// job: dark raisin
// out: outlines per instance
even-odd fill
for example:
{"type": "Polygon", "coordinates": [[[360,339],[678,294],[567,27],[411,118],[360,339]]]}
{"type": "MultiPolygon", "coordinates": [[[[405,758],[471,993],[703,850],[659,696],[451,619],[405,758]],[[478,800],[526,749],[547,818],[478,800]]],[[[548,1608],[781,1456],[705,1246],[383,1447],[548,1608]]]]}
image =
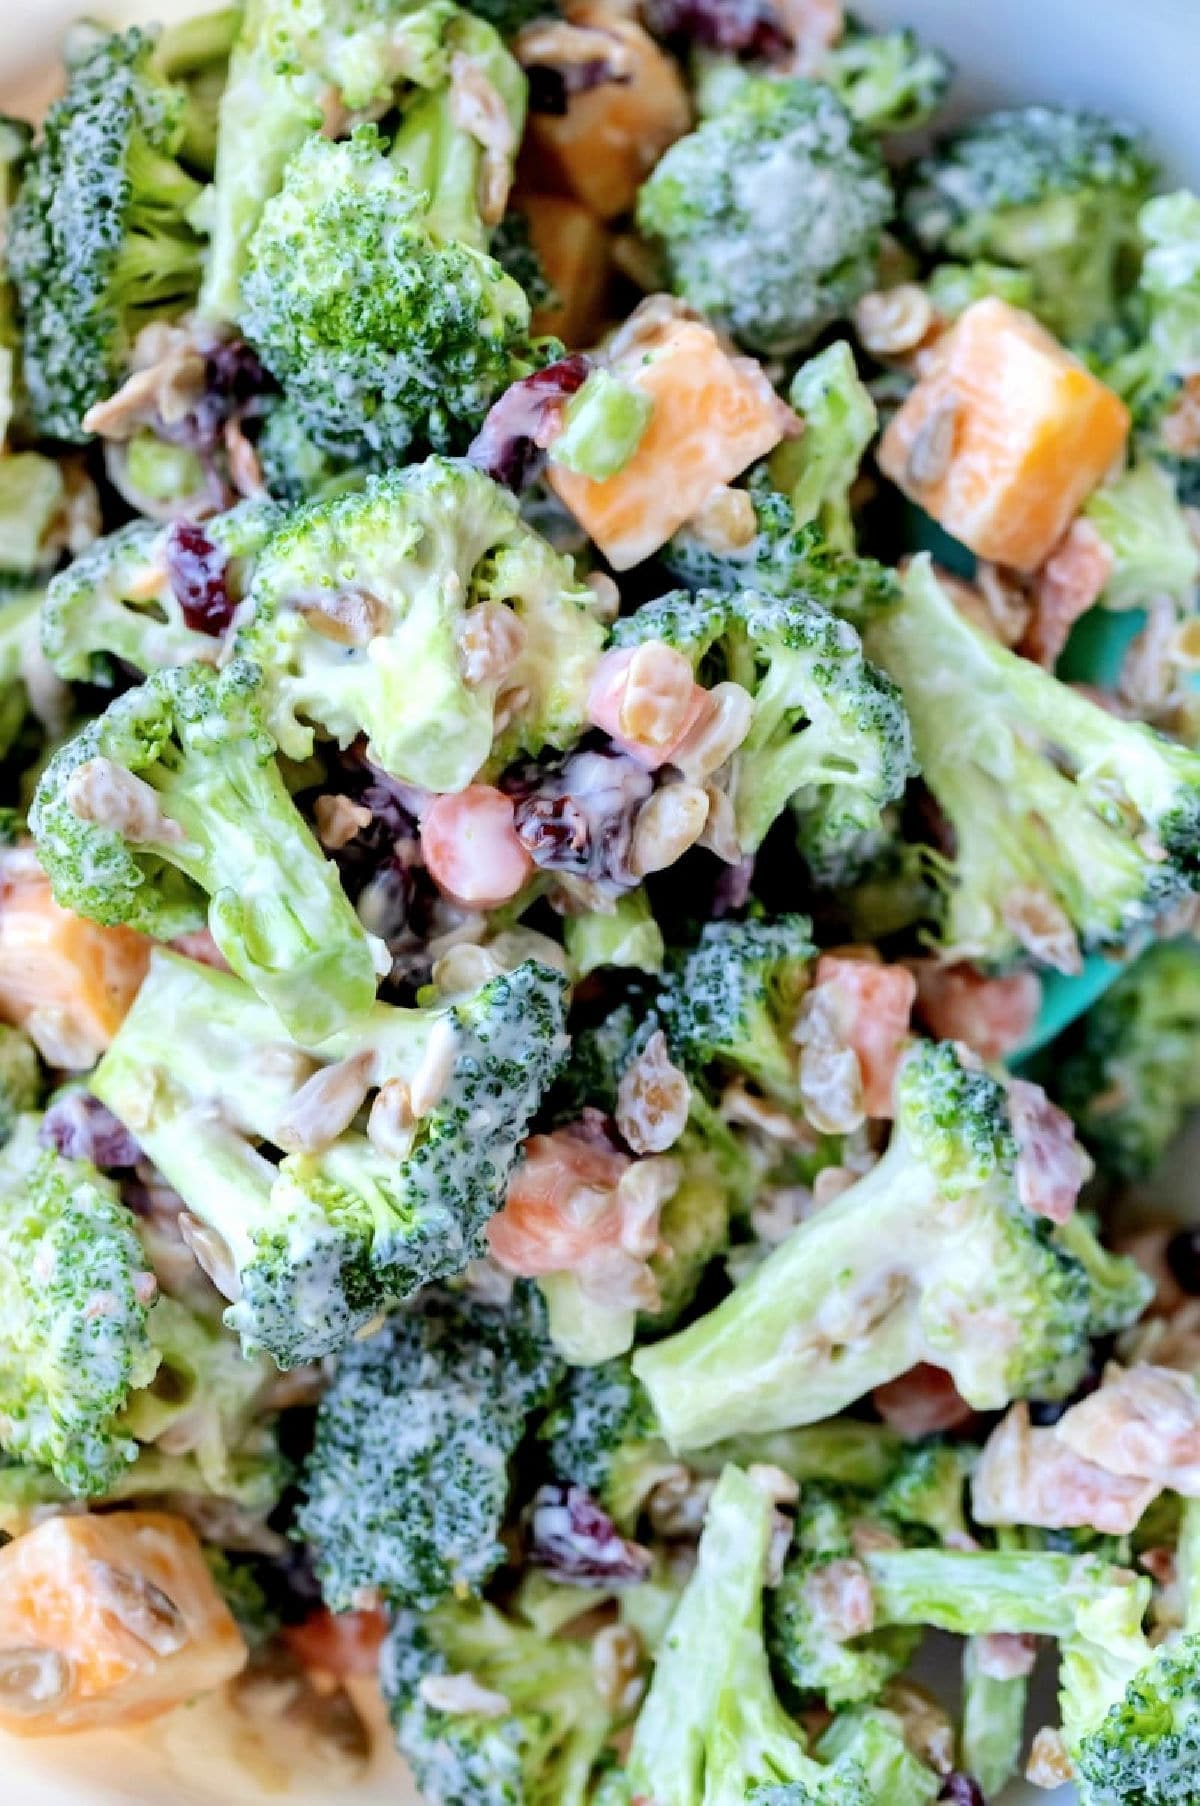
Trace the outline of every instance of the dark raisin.
{"type": "Polygon", "coordinates": [[[978,1782],[972,1777],[957,1771],[952,1771],[944,1780],[938,1799],[952,1802],[954,1806],[987,1806],[985,1796],[978,1782]]]}
{"type": "Polygon", "coordinates": [[[770,0],[649,0],[646,11],[650,28],[663,38],[685,40],[729,54],[776,60],[786,57],[792,50],[791,42],[781,26],[770,0]]]}
{"type": "Polygon", "coordinates": [[[525,72],[529,84],[528,105],[530,112],[559,117],[566,115],[570,98],[605,85],[627,85],[632,78],[626,73],[619,73],[606,58],[596,57],[580,63],[537,63],[525,65],[525,72]]]}
{"type": "Polygon", "coordinates": [[[565,400],[581,388],[592,368],[587,357],[577,354],[555,362],[511,385],[494,403],[467,452],[468,459],[495,481],[518,493],[533,479],[544,459],[554,421],[565,400]]]}
{"type": "Polygon", "coordinates": [[[224,551],[211,540],[202,527],[190,522],[175,522],[169,530],[166,545],[167,570],[172,589],[188,626],[195,631],[219,637],[227,630],[232,620],[236,604],[230,590],[228,558],[224,551]]]}
{"type": "Polygon", "coordinates": [[[66,1092],[50,1104],[39,1128],[39,1142],[69,1159],[85,1160],[100,1169],[126,1169],[135,1167],[143,1156],[138,1143],[109,1109],[89,1092],[77,1089],[66,1092]]]}

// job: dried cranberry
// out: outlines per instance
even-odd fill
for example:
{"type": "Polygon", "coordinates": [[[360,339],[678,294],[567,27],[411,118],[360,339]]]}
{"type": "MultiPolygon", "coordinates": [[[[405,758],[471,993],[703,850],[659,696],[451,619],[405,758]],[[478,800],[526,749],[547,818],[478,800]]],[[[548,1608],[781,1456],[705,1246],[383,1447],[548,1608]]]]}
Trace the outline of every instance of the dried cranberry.
{"type": "Polygon", "coordinates": [[[229,586],[229,563],[226,553],[210,539],[202,527],[190,522],[175,522],[169,530],[166,545],[166,558],[168,577],[187,624],[191,629],[219,638],[230,626],[236,605],[229,586]]]}
{"type": "Polygon", "coordinates": [[[664,38],[681,38],[725,53],[776,60],[787,56],[792,50],[791,42],[780,24],[770,0],[650,0],[645,12],[651,29],[664,38]]]}
{"type": "Polygon", "coordinates": [[[541,1487],[534,1498],[529,1512],[528,1529],[531,1561],[567,1584],[585,1587],[605,1587],[639,1583],[647,1578],[652,1565],[651,1551],[622,1537],[606,1513],[582,1486],[552,1484],[541,1487]]]}
{"type": "Polygon", "coordinates": [[[219,340],[207,349],[205,363],[205,392],[187,418],[182,436],[198,450],[212,452],[217,448],[226,423],[232,419],[239,419],[254,411],[259,400],[273,385],[256,354],[243,339],[219,340]]]}
{"type": "Polygon", "coordinates": [[[1200,1296],[1200,1229],[1184,1229],[1171,1238],[1166,1247],[1166,1260],[1172,1276],[1183,1292],[1190,1296],[1200,1296]]]}
{"type": "Polygon", "coordinates": [[[524,65],[528,84],[528,105],[530,112],[559,117],[566,115],[570,98],[605,85],[627,85],[631,80],[631,74],[619,70],[603,56],[576,63],[535,63],[524,65]]]}
{"type": "Polygon", "coordinates": [[[143,1156],[139,1145],[113,1113],[90,1093],[83,1090],[72,1090],[57,1098],[46,1111],[39,1130],[39,1141],[66,1158],[84,1160],[101,1169],[126,1169],[135,1167],[143,1156]]]}
{"type": "Polygon", "coordinates": [[[755,858],[752,854],[735,865],[723,867],[714,889],[711,913],[715,920],[741,910],[748,903],[755,871],[755,858]]]}
{"type": "Polygon", "coordinates": [[[972,1777],[958,1771],[953,1771],[945,1778],[938,1799],[953,1802],[953,1806],[986,1806],[985,1796],[978,1782],[972,1777]]]}
{"type": "Polygon", "coordinates": [[[549,365],[509,386],[493,405],[467,452],[468,459],[496,481],[518,493],[530,482],[544,459],[545,449],[551,440],[563,402],[581,388],[592,368],[587,358],[577,353],[549,365]]]}

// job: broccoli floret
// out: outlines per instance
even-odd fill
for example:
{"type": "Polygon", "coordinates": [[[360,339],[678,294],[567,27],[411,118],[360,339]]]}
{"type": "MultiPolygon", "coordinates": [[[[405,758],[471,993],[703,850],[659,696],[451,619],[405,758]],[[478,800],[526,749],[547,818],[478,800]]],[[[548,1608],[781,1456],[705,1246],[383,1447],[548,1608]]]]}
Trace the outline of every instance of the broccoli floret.
{"type": "Polygon", "coordinates": [[[673,1053],[689,1072],[699,1075],[715,1066],[745,1075],[772,1095],[794,1101],[797,1082],[797,1051],[792,1035],[799,1003],[810,977],[810,963],[814,953],[809,920],[799,916],[785,916],[769,921],[707,923],[694,950],[675,957],[657,1007],[673,1053]]]}
{"type": "Polygon", "coordinates": [[[235,1302],[225,1316],[229,1325],[288,1368],[337,1350],[383,1307],[463,1268],[483,1250],[483,1228],[500,1201],[529,1122],[565,1055],[563,978],[530,962],[448,1007],[407,1011],[380,1004],[351,1028],[306,1056],[285,1042],[277,1018],[232,976],[159,952],[131,1011],[92,1080],[94,1091],[124,1122],[136,1121],[139,1144],[207,1230],[201,1241],[216,1256],[218,1281],[235,1302]],[[407,1127],[392,1106],[421,1072],[443,1086],[425,1113],[407,1127]],[[382,1088],[363,1131],[349,1122],[374,1088],[382,1088]],[[285,1154],[274,1166],[259,1143],[285,1154]]]}
{"type": "Polygon", "coordinates": [[[535,19],[555,16],[559,12],[558,0],[465,0],[465,10],[485,20],[505,37],[513,36],[526,24],[535,19]]]}
{"type": "Polygon", "coordinates": [[[7,1024],[0,1024],[0,1147],[10,1140],[21,1116],[36,1109],[43,1093],[44,1077],[38,1055],[31,1041],[19,1029],[7,1024]]]}
{"type": "Polygon", "coordinates": [[[1127,1180],[1149,1175],[1200,1098],[1200,947],[1182,940],[1151,947],[1057,1043],[1047,1069],[1053,1096],[1074,1118],[1081,1137],[1105,1172],[1127,1180]]]}
{"type": "Polygon", "coordinates": [[[1113,562],[1100,599],[1102,606],[1116,610],[1146,607],[1157,598],[1169,598],[1185,614],[1193,611],[1200,574],[1200,556],[1168,473],[1152,462],[1144,461],[1131,467],[1093,492],[1082,511],[1110,552],[1113,562]]]}
{"type": "Polygon", "coordinates": [[[120,1202],[113,1186],[86,1163],[68,1161],[39,1145],[37,1117],[24,1116],[0,1157],[0,1443],[8,1453],[46,1468],[76,1497],[102,1493],[136,1455],[134,1439],[120,1427],[130,1393],[153,1382],[160,1358],[148,1325],[156,1290],[131,1215],[120,1202]]]}
{"type": "Polygon", "coordinates": [[[640,888],[620,896],[611,911],[592,910],[564,919],[564,939],[572,976],[577,982],[596,970],[611,966],[654,974],[661,970],[665,954],[663,937],[644,890],[640,888]]]}
{"type": "Polygon", "coordinates": [[[260,672],[243,659],[218,672],[198,664],[156,672],[140,688],[126,693],[55,754],[40,781],[29,821],[58,902],[104,924],[124,923],[166,940],[205,921],[229,964],[271,1004],[292,1034],[317,1042],[371,1006],[376,992],[375,952],[344,891],[286,790],[262,716],[260,672]]]}
{"type": "Polygon", "coordinates": [[[425,5],[394,4],[392,0],[251,0],[245,5],[220,108],[214,185],[204,200],[205,227],[210,238],[199,312],[220,325],[237,319],[248,246],[267,201],[278,192],[290,156],[333,118],[385,113],[407,82],[427,88],[445,80],[448,64],[447,25],[454,11],[437,0],[425,5]]]}
{"type": "Polygon", "coordinates": [[[1033,280],[1028,271],[975,259],[971,264],[944,263],[937,265],[929,274],[925,286],[936,313],[950,321],[955,320],[978,300],[993,296],[1006,301],[1012,306],[1027,311],[1032,311],[1035,295],[1033,280]]]}
{"type": "MultiPolygon", "coordinates": [[[[661,1806],[738,1806],[744,1801],[780,1799],[803,1802],[803,1806],[870,1806],[871,1801],[913,1797],[875,1789],[863,1757],[867,1744],[856,1740],[827,1765],[806,1753],[802,1732],[784,1710],[774,1690],[764,1638],[763,1597],[774,1515],[768,1497],[744,1471],[730,1465],[722,1474],[709,1506],[696,1566],[660,1648],[650,1688],[637,1720],[623,1784],[613,1800],[652,1799],[661,1806]]],[[[876,1725],[870,1768],[880,1775],[885,1767],[878,1739],[887,1728],[882,1719],[876,1725]]],[[[932,1799],[938,1786],[930,1774],[922,1800],[932,1799]]],[[[898,1756],[903,1741],[893,1732],[893,1750],[898,1756]]]]}
{"type": "MultiPolygon", "coordinates": [[[[454,101],[451,86],[418,103],[389,152],[376,127],[363,125],[345,143],[312,136],[289,161],[280,192],[268,202],[249,246],[239,322],[319,451],[382,468],[399,461],[415,437],[443,450],[464,449],[498,393],[533,370],[529,302],[523,290],[488,253],[476,201],[481,150],[474,139],[451,123],[454,101]]],[[[494,86],[504,81],[516,139],[523,113],[524,78],[488,25],[463,19],[464,58],[472,55],[494,86]]]]}
{"type": "Polygon", "coordinates": [[[726,108],[670,148],[639,193],[637,215],[641,229],[661,246],[673,290],[752,349],[776,356],[796,351],[849,309],[874,282],[880,231],[893,212],[892,188],[877,148],[827,87],[804,81],[755,79],[745,84],[726,108]]]}
{"type": "Polygon", "coordinates": [[[282,1618],[262,1579],[260,1563],[253,1557],[240,1557],[210,1544],[204,1550],[205,1560],[221,1598],[229,1609],[249,1649],[253,1652],[262,1648],[274,1638],[282,1627],[282,1618]]]}
{"type": "Polygon", "coordinates": [[[362,487],[366,474],[360,467],[333,456],[319,448],[299,410],[279,396],[269,406],[255,447],[267,491],[276,502],[292,506],[345,490],[362,487]]]}
{"type": "MultiPolygon", "coordinates": [[[[234,1507],[243,1525],[249,1519],[263,1520],[275,1509],[294,1474],[270,1428],[261,1425],[229,1459],[223,1484],[215,1492],[205,1478],[195,1453],[169,1454],[160,1447],[134,1444],[135,1454],[90,1502],[101,1506],[134,1505],[173,1510],[200,1523],[222,1521],[228,1507],[234,1507]]],[[[22,1535],[56,1507],[71,1508],[77,1497],[46,1468],[0,1459],[0,1533],[7,1536],[22,1535]]]]}
{"type": "Polygon", "coordinates": [[[1141,1631],[1137,1609],[1131,1600],[1120,1614],[1106,1601],[1081,1615],[1080,1635],[1064,1650],[1060,1697],[1064,1729],[1075,1764],[1081,1806],[1188,1806],[1195,1798],[1200,1752],[1200,1635],[1192,1634],[1154,1651],[1141,1631]]]}
{"type": "Polygon", "coordinates": [[[286,756],[303,759],[313,750],[312,722],[345,745],[365,732],[370,758],[393,776],[439,791],[461,790],[491,758],[497,769],[516,755],[571,745],[583,729],[587,691],[603,642],[593,591],[576,580],[572,566],[521,520],[515,498],[465,462],[432,458],[420,465],[370,480],[363,490],[316,502],[294,514],[266,548],[250,591],[251,618],[238,646],[267,670],[272,693],[271,726],[286,756]],[[506,689],[528,695],[494,746],[492,738],[500,672],[468,682],[458,641],[474,607],[485,603],[511,609],[525,631],[516,661],[502,673],[506,689]]]}
{"type": "Polygon", "coordinates": [[[846,32],[834,49],[820,61],[818,78],[831,87],[853,118],[866,129],[883,134],[926,126],[943,104],[953,75],[953,65],[941,51],[926,48],[912,29],[900,29],[889,32],[872,32],[852,17],[848,19],[846,32]]]}
{"type": "MultiPolygon", "coordinates": [[[[898,1080],[896,1129],[884,1157],[852,1189],[798,1227],[721,1305],[678,1335],[636,1353],[632,1369],[648,1390],[666,1439],[677,1450],[704,1446],[722,1436],[798,1425],[829,1416],[925,1359],[950,1371],[962,1396],[977,1409],[997,1409],[1013,1397],[1066,1397],[1086,1367],[1093,1290],[1084,1264],[1056,1241],[1049,1223],[1026,1212],[1017,1194],[1016,1155],[1004,1091],[996,1080],[963,1064],[951,1044],[920,1043],[909,1053],[898,1080]]],[[[1145,1292],[1130,1286],[1130,1296],[1140,1311],[1145,1292]]]]}
{"type": "Polygon", "coordinates": [[[297,1531],[310,1543],[326,1603],[335,1611],[347,1609],[368,1589],[378,1589],[389,1605],[429,1610],[450,1594],[476,1593],[505,1557],[499,1536],[509,1496],[509,1466],[531,1412],[544,1403],[561,1370],[547,1340],[544,1311],[535,1288],[522,1286],[505,1309],[442,1293],[426,1293],[411,1309],[395,1314],[377,1334],[348,1348],[319,1410],[314,1448],[305,1468],[297,1531]]]}
{"type": "Polygon", "coordinates": [[[791,497],[795,524],[800,527],[816,521],[826,542],[837,551],[853,552],[856,544],[849,496],[878,423],[876,407],[858,374],[852,350],[846,340],[839,340],[800,366],[790,385],[789,400],[805,422],[803,434],[777,448],[769,463],[772,480],[791,497]]]}
{"type": "Polygon", "coordinates": [[[1051,329],[1070,341],[1082,341],[1116,318],[1124,294],[1135,273],[1139,246],[1138,215],[1158,172],[1143,137],[1130,127],[1095,113],[1035,104],[1027,108],[1001,111],[968,123],[917,164],[901,206],[904,222],[927,254],[985,260],[1029,270],[1033,281],[1033,308],[1051,329]]]}
{"type": "MultiPolygon", "coordinates": [[[[85,683],[103,676],[111,657],[144,673],[195,661],[215,664],[222,646],[221,631],[209,632],[190,624],[171,581],[168,558],[171,529],[140,519],[95,542],[51,581],[41,613],[42,650],[59,677],[85,683]]],[[[204,524],[202,535],[214,545],[223,573],[230,614],[247,587],[253,563],[283,516],[271,503],[251,500],[204,524]]]]}
{"type": "Polygon", "coordinates": [[[230,56],[241,27],[241,8],[231,5],[177,20],[162,32],[155,48],[155,67],[172,82],[182,86],[185,95],[183,129],[180,158],[189,167],[211,178],[216,160],[220,101],[228,75],[230,56]]]}
{"type": "Polygon", "coordinates": [[[1066,971],[1077,970],[1080,951],[1120,944],[1200,883],[1200,759],[1139,723],[1120,720],[987,636],[958,613],[923,555],[909,567],[901,607],[867,625],[863,640],[869,655],[898,683],[911,721],[918,764],[953,833],[955,854],[943,860],[942,946],[948,955],[1003,965],[1023,953],[1066,971]]]}
{"type": "Polygon", "coordinates": [[[969,1535],[963,1494],[979,1451],[967,1444],[949,1443],[933,1438],[919,1445],[906,1447],[885,1485],[877,1493],[874,1503],[877,1512],[911,1529],[929,1531],[943,1543],[965,1542],[969,1535]]]}
{"type": "Polygon", "coordinates": [[[72,66],[67,95],[52,106],[28,165],[10,223],[7,256],[23,319],[23,376],[35,425],[41,433],[73,443],[86,442],[85,415],[120,384],[138,331],[154,318],[179,313],[194,300],[200,282],[201,242],[186,220],[201,187],[179,162],[185,126],[185,94],[156,72],[153,39],[137,29],[100,39],[72,66]]]}
{"type": "Polygon", "coordinates": [[[632,1534],[650,1491],[664,1475],[671,1459],[661,1438],[645,1391],[633,1376],[627,1359],[621,1358],[595,1366],[570,1368],[559,1398],[539,1429],[548,1467],[559,1481],[583,1487],[593,1495],[623,1534],[632,1534]]]}

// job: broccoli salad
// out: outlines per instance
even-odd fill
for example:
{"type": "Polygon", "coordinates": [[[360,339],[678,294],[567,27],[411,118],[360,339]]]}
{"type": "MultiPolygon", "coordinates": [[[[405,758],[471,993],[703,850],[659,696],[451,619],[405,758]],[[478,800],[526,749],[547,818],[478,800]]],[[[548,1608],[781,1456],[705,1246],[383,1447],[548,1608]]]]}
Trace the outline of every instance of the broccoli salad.
{"type": "Polygon", "coordinates": [[[1169,189],[1137,125],[1040,103],[949,124],[950,63],[910,30],[877,31],[830,0],[301,0],[248,0],[162,27],[77,26],[46,118],[0,123],[0,1731],[26,1737],[136,1727],[209,1694],[263,1750],[302,1734],[307,1775],[334,1799],[394,1743],[427,1806],[987,1806],[1021,1776],[1092,1806],[1200,1803],[1200,1234],[1144,1192],[1200,1096],[1200,195],[1169,189]],[[929,1685],[935,1632],[962,1685],[929,1685]]]}

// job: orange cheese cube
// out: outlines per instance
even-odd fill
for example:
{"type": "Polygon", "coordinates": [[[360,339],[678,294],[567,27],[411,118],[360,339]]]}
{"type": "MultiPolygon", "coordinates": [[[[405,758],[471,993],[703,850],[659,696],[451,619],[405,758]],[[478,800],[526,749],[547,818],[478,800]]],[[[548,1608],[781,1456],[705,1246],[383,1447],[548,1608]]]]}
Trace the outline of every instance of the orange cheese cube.
{"type": "Polygon", "coordinates": [[[164,1512],[122,1512],[51,1518],[0,1549],[0,1728],[19,1735],[35,1736],[138,1723],[223,1684],[241,1670],[248,1656],[244,1640],[213,1582],[194,1531],[181,1519],[164,1512]]]}
{"type": "Polygon", "coordinates": [[[54,902],[50,884],[31,851],[16,849],[0,857],[0,1019],[25,1029],[50,1063],[71,1070],[87,1070],[110,1043],[132,1003],[148,968],[151,942],[126,927],[104,927],[78,916],[54,902]]]}
{"type": "Polygon", "coordinates": [[[645,433],[629,462],[616,475],[598,482],[549,464],[546,480],[617,571],[627,569],[649,557],[699,510],[715,489],[730,482],[783,438],[795,421],[753,359],[726,354],[712,329],[702,322],[676,315],[664,319],[649,335],[632,335],[626,354],[613,360],[614,373],[651,396],[654,406],[645,433]]]}
{"type": "Polygon", "coordinates": [[[601,31],[611,38],[627,79],[605,83],[569,98],[564,115],[531,114],[527,128],[523,166],[531,186],[572,194],[603,220],[630,211],[639,187],[668,147],[690,129],[691,115],[687,91],[678,65],[639,24],[600,4],[572,7],[571,24],[601,31]]]}
{"type": "Polygon", "coordinates": [[[571,349],[595,344],[604,323],[611,264],[611,236],[603,224],[589,209],[570,197],[555,195],[528,195],[519,204],[528,221],[531,243],[557,296],[557,304],[534,311],[532,331],[560,338],[571,349]]]}
{"type": "Polygon", "coordinates": [[[1030,316],[993,297],[972,305],[938,345],[929,370],[914,387],[883,436],[877,460],[884,473],[956,538],[981,557],[1028,573],[1040,566],[1122,449],[1130,428],[1129,414],[1117,396],[1090,373],[1030,316]]]}

